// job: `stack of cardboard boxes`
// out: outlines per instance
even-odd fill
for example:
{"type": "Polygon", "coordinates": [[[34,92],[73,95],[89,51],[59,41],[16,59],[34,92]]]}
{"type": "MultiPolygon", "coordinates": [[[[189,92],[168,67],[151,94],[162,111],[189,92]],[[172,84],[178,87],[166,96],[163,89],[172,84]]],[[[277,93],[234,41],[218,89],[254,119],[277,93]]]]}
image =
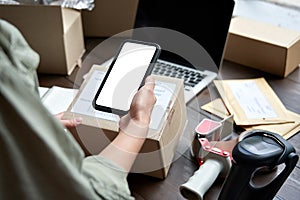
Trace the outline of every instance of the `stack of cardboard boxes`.
{"type": "Polygon", "coordinates": [[[135,18],[138,0],[95,0],[95,8],[91,11],[82,11],[73,9],[65,8],[58,5],[0,5],[0,18],[9,22],[17,27],[21,32],[29,44],[40,56],[40,64],[37,72],[41,73],[68,75],[72,73],[73,69],[81,64],[81,59],[85,51],[84,36],[104,37],[108,37],[118,33],[132,28],[135,18]]]}

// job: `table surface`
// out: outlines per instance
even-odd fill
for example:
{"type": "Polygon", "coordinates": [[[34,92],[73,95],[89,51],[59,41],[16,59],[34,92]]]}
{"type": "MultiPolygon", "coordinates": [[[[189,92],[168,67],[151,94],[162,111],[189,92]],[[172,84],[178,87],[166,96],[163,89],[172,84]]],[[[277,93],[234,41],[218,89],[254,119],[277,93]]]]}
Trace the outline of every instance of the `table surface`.
{"type": "MultiPolygon", "coordinates": [[[[185,139],[181,139],[177,147],[174,160],[170,168],[167,178],[163,180],[139,174],[129,174],[128,179],[129,185],[133,196],[137,199],[184,199],[179,192],[179,186],[188,180],[199,167],[191,155],[189,147],[190,145],[189,141],[185,139]]],[[[234,79],[255,78],[264,77],[286,107],[287,109],[300,114],[300,107],[299,103],[300,95],[300,72],[299,68],[287,77],[283,79],[278,77],[255,70],[232,62],[224,61],[220,71],[223,80],[230,79],[234,79]]],[[[39,81],[40,85],[45,87],[58,86],[70,88],[78,88],[83,80],[83,76],[90,68],[95,63],[102,63],[114,53],[107,53],[111,49],[115,50],[116,46],[105,45],[100,48],[106,50],[99,52],[98,45],[103,39],[99,38],[85,38],[86,53],[83,58],[82,68],[77,67],[70,76],[58,75],[53,75],[39,74],[39,81]]],[[[203,116],[200,111],[199,106],[203,105],[211,100],[211,92],[208,88],[200,93],[191,101],[187,105],[188,125],[183,135],[191,134],[201,118],[203,116]]],[[[279,199],[298,200],[300,195],[300,160],[297,165],[276,195],[274,199],[279,199]]],[[[203,199],[217,199],[219,193],[223,182],[223,179],[218,179],[208,191],[203,199]]],[[[300,134],[296,134],[288,140],[294,147],[298,155],[300,151],[300,134]]],[[[236,127],[237,132],[241,131],[236,127]]]]}

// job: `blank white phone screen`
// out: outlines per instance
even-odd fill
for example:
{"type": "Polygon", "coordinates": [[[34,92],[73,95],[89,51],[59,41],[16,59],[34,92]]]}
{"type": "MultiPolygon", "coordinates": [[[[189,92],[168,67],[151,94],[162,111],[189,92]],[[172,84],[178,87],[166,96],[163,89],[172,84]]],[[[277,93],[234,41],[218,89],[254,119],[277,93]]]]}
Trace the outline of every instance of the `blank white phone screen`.
{"type": "Polygon", "coordinates": [[[157,47],[141,44],[128,42],[124,44],[104,85],[97,99],[95,104],[125,111],[129,110],[132,100],[140,85],[155,53],[157,47]]]}

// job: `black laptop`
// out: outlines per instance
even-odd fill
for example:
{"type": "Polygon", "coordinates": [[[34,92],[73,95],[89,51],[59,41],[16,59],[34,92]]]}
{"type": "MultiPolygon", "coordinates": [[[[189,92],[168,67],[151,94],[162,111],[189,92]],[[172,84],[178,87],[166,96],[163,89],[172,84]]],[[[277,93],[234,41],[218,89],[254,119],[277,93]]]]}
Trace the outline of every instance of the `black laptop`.
{"type": "MultiPolygon", "coordinates": [[[[133,32],[133,39],[141,40],[158,43],[163,48],[158,61],[153,71],[154,74],[183,78],[185,81],[185,101],[188,102],[194,97],[217,77],[218,71],[222,63],[228,32],[231,20],[235,2],[232,0],[139,0],[135,24],[136,31],[133,32]],[[147,29],[146,27],[159,27],[182,34],[191,38],[204,48],[207,55],[200,55],[198,59],[194,62],[169,51],[168,47],[164,46],[163,40],[166,40],[163,31],[156,31],[152,32],[139,30],[147,29]]],[[[192,47],[186,50],[188,54],[197,55],[198,50],[192,47]]],[[[184,44],[186,43],[179,38],[176,42],[184,44]]]]}

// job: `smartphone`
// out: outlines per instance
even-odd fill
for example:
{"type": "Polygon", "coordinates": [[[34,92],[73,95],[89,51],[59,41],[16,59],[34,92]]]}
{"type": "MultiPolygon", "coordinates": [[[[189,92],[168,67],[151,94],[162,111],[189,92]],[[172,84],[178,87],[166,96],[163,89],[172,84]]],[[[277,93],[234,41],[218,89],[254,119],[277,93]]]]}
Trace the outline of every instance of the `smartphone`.
{"type": "Polygon", "coordinates": [[[154,65],[160,53],[161,49],[158,44],[134,40],[125,40],[121,45],[116,56],[114,58],[106,73],[100,86],[93,100],[93,106],[96,110],[113,113],[120,115],[125,115],[129,111],[132,100],[135,94],[138,90],[144,83],[146,77],[151,74],[154,65]]]}

